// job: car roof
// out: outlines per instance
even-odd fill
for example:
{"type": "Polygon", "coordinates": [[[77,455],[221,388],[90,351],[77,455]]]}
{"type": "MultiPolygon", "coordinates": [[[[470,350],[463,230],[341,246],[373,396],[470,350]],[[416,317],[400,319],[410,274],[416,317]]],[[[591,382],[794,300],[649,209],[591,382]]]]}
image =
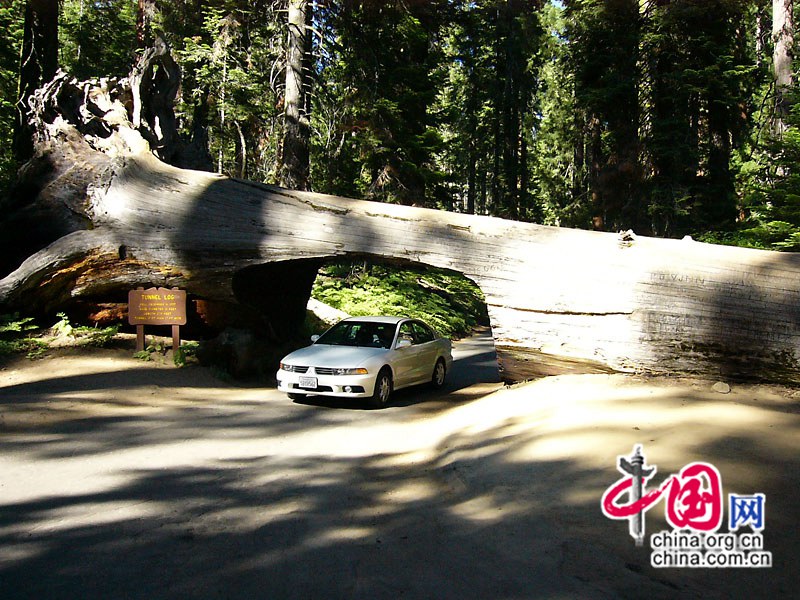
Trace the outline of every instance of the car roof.
{"type": "Polygon", "coordinates": [[[346,322],[351,321],[370,322],[392,324],[396,324],[402,321],[409,320],[407,317],[387,316],[364,316],[360,317],[350,317],[343,320],[346,322]]]}

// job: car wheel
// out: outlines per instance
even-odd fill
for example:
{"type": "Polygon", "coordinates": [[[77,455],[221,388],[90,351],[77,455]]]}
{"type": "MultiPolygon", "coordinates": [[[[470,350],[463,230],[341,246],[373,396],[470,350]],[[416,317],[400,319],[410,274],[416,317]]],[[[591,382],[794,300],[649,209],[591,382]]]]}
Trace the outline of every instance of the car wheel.
{"type": "Polygon", "coordinates": [[[391,373],[386,367],[380,371],[376,380],[375,387],[372,397],[370,399],[370,404],[375,408],[384,408],[388,403],[392,393],[393,385],[391,373]]]}
{"type": "Polygon", "coordinates": [[[432,386],[436,389],[440,389],[443,385],[445,381],[446,375],[446,367],[444,361],[440,358],[436,363],[433,373],[431,381],[432,386]]]}
{"type": "Polygon", "coordinates": [[[287,393],[288,397],[293,400],[301,400],[305,399],[307,395],[306,394],[294,393],[290,393],[287,393]]]}

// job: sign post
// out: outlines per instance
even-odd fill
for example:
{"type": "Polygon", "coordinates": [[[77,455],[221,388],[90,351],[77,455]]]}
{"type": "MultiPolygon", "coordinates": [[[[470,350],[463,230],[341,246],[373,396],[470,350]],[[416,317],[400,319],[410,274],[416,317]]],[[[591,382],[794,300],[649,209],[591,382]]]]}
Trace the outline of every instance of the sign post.
{"type": "Polygon", "coordinates": [[[143,351],[145,343],[144,325],[172,325],[173,352],[180,346],[180,326],[187,323],[186,308],[186,291],[177,289],[155,288],[145,289],[141,287],[128,292],[128,316],[129,324],[136,326],[137,334],[137,351],[143,351]]]}

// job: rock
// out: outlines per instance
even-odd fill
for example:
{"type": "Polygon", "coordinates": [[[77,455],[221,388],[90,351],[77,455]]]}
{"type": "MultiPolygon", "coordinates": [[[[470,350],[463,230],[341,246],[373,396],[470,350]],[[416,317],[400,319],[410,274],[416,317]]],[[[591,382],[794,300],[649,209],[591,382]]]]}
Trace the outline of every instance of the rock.
{"type": "Polygon", "coordinates": [[[350,316],[349,314],[317,300],[313,298],[309,298],[307,305],[307,310],[311,311],[315,316],[327,326],[331,326],[350,316]]]}
{"type": "Polygon", "coordinates": [[[720,381],[714,384],[712,389],[719,393],[725,394],[730,393],[731,389],[729,384],[720,381]]]}

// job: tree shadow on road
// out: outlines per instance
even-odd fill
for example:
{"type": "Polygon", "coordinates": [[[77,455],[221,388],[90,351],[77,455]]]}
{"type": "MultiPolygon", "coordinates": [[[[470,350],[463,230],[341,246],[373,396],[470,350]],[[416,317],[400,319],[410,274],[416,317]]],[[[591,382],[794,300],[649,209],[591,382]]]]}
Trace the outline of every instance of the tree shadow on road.
{"type": "MultiPolygon", "coordinates": [[[[644,384],[618,384],[595,390],[592,377],[546,380],[458,406],[439,414],[381,411],[358,421],[350,411],[286,410],[253,398],[253,390],[230,391],[224,404],[217,398],[199,407],[180,403],[157,410],[72,424],[69,428],[36,427],[4,434],[0,515],[0,596],[10,598],[534,598],[579,597],[583,598],[788,597],[794,580],[796,506],[792,497],[800,480],[800,461],[789,449],[800,431],[797,415],[781,410],[781,402],[749,406],[682,388],[654,389],[644,384]],[[664,478],[694,459],[718,465],[726,492],[767,494],[766,549],[774,552],[773,569],[688,570],[651,568],[649,549],[635,547],[624,522],[607,520],[599,510],[600,495],[617,480],[616,455],[629,453],[638,441],[664,478]]],[[[660,509],[647,513],[648,534],[667,528],[660,509]]]]}

